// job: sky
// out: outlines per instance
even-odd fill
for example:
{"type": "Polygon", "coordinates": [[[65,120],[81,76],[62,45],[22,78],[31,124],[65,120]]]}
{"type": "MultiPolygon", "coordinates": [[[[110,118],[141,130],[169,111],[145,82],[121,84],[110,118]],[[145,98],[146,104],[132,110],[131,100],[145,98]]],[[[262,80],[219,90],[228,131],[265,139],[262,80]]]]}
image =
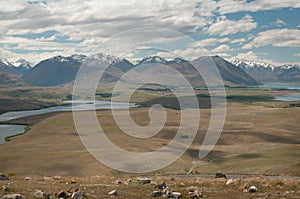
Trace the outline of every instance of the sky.
{"type": "Polygon", "coordinates": [[[109,54],[125,58],[133,61],[143,57],[157,55],[168,58],[179,57],[190,60],[207,55],[217,55],[228,59],[236,57],[243,59],[264,61],[278,65],[287,63],[300,64],[300,0],[294,0],[157,0],[104,0],[54,0],[32,1],[12,0],[8,1],[0,0],[0,58],[4,58],[12,62],[21,59],[25,59],[35,64],[44,59],[59,55],[66,56],[74,54],[84,54],[89,55],[99,53],[109,54]]]}

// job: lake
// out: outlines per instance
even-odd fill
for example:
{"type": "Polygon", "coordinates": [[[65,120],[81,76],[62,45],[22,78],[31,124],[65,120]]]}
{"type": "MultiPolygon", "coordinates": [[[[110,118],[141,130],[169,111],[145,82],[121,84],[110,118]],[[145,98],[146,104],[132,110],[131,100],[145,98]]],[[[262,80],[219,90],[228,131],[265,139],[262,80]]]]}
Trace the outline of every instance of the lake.
{"type": "MultiPolygon", "coordinates": [[[[3,122],[24,117],[43,114],[48,113],[54,112],[73,111],[95,110],[108,109],[120,109],[133,107],[137,107],[136,104],[132,103],[112,102],[108,101],[65,101],[66,105],[50,107],[37,110],[23,111],[17,111],[7,112],[1,115],[0,116],[0,122],[3,122]],[[73,106],[70,104],[73,102],[73,106]]],[[[5,137],[11,136],[23,133],[26,126],[24,125],[0,125],[0,144],[5,142],[5,137]]]]}
{"type": "MultiPolygon", "coordinates": [[[[267,84],[256,86],[259,88],[270,88],[281,89],[298,90],[300,91],[300,85],[298,84],[287,84],[269,83],[265,83],[267,84]]],[[[274,100],[281,101],[300,101],[300,93],[294,93],[292,94],[280,96],[276,96],[274,99],[274,100]]]]}

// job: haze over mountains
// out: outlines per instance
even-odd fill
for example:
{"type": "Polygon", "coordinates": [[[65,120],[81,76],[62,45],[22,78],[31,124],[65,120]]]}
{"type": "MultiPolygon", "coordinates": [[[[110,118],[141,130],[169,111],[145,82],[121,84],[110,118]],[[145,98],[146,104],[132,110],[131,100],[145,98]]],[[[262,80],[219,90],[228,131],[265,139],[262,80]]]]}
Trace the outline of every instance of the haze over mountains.
{"type": "MultiPolygon", "coordinates": [[[[23,85],[25,81],[28,85],[39,86],[55,86],[70,83],[75,79],[78,69],[85,60],[89,58],[85,55],[73,55],[67,57],[57,56],[41,61],[33,67],[24,59],[11,63],[4,59],[0,59],[1,84],[10,85],[10,83],[14,85],[23,85]]],[[[228,61],[218,56],[213,56],[209,57],[201,57],[202,59],[208,59],[213,60],[220,72],[225,84],[229,86],[252,86],[260,84],[262,82],[287,82],[300,81],[300,67],[297,65],[288,65],[276,66],[264,62],[244,60],[235,58],[228,61]]],[[[180,58],[176,58],[172,60],[167,60],[158,56],[146,57],[134,64],[125,59],[121,59],[114,56],[105,55],[100,53],[92,56],[91,57],[95,59],[103,60],[110,64],[103,75],[103,81],[108,82],[116,82],[124,73],[137,66],[143,64],[148,64],[155,66],[162,64],[169,66],[185,76],[193,86],[199,86],[204,84],[203,78],[201,76],[196,70],[191,63],[198,60],[196,59],[191,62],[180,58]]]]}

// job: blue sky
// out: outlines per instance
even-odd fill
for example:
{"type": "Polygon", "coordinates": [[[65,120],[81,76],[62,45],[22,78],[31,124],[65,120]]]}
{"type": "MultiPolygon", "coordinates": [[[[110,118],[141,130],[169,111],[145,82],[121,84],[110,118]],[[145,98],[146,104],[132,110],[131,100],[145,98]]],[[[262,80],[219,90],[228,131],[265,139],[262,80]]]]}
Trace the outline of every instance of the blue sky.
{"type": "Polygon", "coordinates": [[[99,52],[124,57],[133,61],[138,58],[153,55],[160,55],[168,58],[179,55],[186,59],[193,59],[205,55],[219,55],[228,59],[235,57],[253,60],[261,60],[279,65],[285,63],[300,63],[300,0],[250,0],[199,0],[165,0],[150,1],[126,0],[122,1],[114,0],[107,1],[95,0],[82,1],[78,0],[59,0],[30,1],[12,0],[0,3],[0,57],[13,61],[23,58],[35,63],[47,58],[59,55],[67,56],[74,54],[91,54],[99,52]]]}

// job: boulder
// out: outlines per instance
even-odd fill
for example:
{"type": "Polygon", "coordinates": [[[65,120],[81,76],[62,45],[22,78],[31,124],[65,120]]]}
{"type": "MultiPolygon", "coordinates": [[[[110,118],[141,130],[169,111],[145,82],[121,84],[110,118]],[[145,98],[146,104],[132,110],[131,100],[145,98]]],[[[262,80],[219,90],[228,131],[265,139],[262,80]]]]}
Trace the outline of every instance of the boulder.
{"type": "Polygon", "coordinates": [[[163,181],[162,183],[155,186],[155,188],[161,189],[165,189],[167,186],[165,182],[163,181]]]}
{"type": "Polygon", "coordinates": [[[195,199],[198,198],[203,197],[203,194],[197,190],[190,190],[189,193],[188,193],[191,199],[195,199]]]}
{"type": "Polygon", "coordinates": [[[117,190],[113,190],[109,192],[108,195],[113,195],[117,196],[118,194],[117,190]]]}
{"type": "Polygon", "coordinates": [[[233,179],[229,179],[228,181],[227,179],[226,185],[229,185],[233,183],[235,181],[233,179]]]}
{"type": "Polygon", "coordinates": [[[225,178],[226,179],[227,178],[226,175],[219,171],[215,174],[215,178],[225,178]]]}
{"type": "Polygon", "coordinates": [[[182,198],[182,194],[179,192],[172,192],[171,194],[172,198],[177,199],[181,199],[182,198]]]}
{"type": "Polygon", "coordinates": [[[258,191],[257,187],[253,186],[250,186],[249,191],[249,192],[253,193],[258,191]]]}
{"type": "Polygon", "coordinates": [[[1,173],[0,174],[0,181],[5,181],[10,179],[5,175],[6,174],[1,173]]]}
{"type": "Polygon", "coordinates": [[[147,178],[137,178],[137,183],[140,184],[150,184],[151,183],[151,179],[147,178]]]}
{"type": "Polygon", "coordinates": [[[151,194],[152,197],[161,197],[162,196],[162,192],[160,191],[153,191],[151,194]]]}
{"type": "Polygon", "coordinates": [[[48,194],[40,190],[35,190],[33,194],[34,198],[45,199],[49,199],[50,198],[50,194],[48,194]]]}
{"type": "Polygon", "coordinates": [[[85,194],[82,192],[74,192],[71,196],[71,198],[76,199],[83,199],[85,194]]]}
{"type": "Polygon", "coordinates": [[[7,194],[9,195],[2,196],[1,199],[25,199],[27,198],[23,195],[19,194],[7,194]]]}
{"type": "Polygon", "coordinates": [[[63,191],[61,191],[56,194],[57,198],[61,199],[59,198],[61,198],[65,199],[69,197],[69,194],[63,191]]]}
{"type": "Polygon", "coordinates": [[[25,176],[24,181],[33,181],[35,179],[31,177],[26,177],[25,176]]]}

